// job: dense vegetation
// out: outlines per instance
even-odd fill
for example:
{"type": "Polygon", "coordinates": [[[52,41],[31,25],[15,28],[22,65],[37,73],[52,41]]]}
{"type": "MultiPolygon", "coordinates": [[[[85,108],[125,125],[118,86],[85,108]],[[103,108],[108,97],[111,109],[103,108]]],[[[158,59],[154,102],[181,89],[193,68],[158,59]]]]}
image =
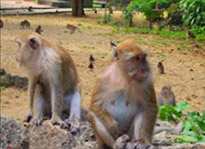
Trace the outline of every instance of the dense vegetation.
{"type": "MultiPolygon", "coordinates": [[[[173,38],[179,39],[192,38],[198,41],[205,40],[205,0],[132,0],[129,5],[125,7],[121,6],[122,13],[123,25],[115,22],[112,19],[112,13],[105,13],[105,16],[98,23],[105,24],[109,24],[115,27],[118,31],[120,30],[146,33],[157,34],[164,37],[173,38]],[[136,28],[133,22],[133,18],[136,13],[140,13],[144,15],[147,22],[149,22],[149,28],[136,28]],[[153,28],[153,24],[157,25],[158,27],[153,28]]],[[[119,9],[119,4],[116,4],[107,2],[107,6],[115,6],[119,9]]]]}

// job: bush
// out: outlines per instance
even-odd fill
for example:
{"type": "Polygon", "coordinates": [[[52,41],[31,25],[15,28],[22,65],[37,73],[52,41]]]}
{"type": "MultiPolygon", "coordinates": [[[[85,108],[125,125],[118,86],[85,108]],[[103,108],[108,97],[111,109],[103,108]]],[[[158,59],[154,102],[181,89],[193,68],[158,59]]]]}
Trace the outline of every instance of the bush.
{"type": "Polygon", "coordinates": [[[184,25],[189,26],[187,27],[200,26],[205,26],[205,0],[182,0],[180,3],[180,7],[183,12],[183,19],[184,25]]]}

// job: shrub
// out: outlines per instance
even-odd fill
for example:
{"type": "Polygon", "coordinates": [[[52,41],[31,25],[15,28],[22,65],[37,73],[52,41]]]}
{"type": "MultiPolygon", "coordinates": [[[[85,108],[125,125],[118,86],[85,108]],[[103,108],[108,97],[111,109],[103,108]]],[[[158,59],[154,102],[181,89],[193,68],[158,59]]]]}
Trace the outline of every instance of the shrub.
{"type": "Polygon", "coordinates": [[[187,27],[200,26],[204,26],[205,24],[205,0],[182,0],[180,3],[180,7],[183,12],[183,19],[184,25],[189,26],[187,27]]]}

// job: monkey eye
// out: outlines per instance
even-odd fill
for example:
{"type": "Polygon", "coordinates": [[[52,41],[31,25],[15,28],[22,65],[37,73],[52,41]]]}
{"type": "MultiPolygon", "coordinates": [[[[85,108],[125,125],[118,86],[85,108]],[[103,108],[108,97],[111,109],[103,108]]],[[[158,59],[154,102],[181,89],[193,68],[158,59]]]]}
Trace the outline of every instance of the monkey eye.
{"type": "Polygon", "coordinates": [[[140,58],[139,56],[136,56],[136,59],[137,61],[141,59],[140,58]]]}

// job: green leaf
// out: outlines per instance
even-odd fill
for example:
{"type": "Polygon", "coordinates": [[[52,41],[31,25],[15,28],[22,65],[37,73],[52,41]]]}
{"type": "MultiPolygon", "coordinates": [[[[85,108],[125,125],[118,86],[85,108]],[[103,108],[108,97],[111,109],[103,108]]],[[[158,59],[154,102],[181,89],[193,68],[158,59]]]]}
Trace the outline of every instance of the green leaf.
{"type": "Polygon", "coordinates": [[[188,103],[182,102],[178,102],[176,107],[175,108],[176,111],[178,112],[182,112],[187,110],[190,106],[190,104],[188,103]]]}

